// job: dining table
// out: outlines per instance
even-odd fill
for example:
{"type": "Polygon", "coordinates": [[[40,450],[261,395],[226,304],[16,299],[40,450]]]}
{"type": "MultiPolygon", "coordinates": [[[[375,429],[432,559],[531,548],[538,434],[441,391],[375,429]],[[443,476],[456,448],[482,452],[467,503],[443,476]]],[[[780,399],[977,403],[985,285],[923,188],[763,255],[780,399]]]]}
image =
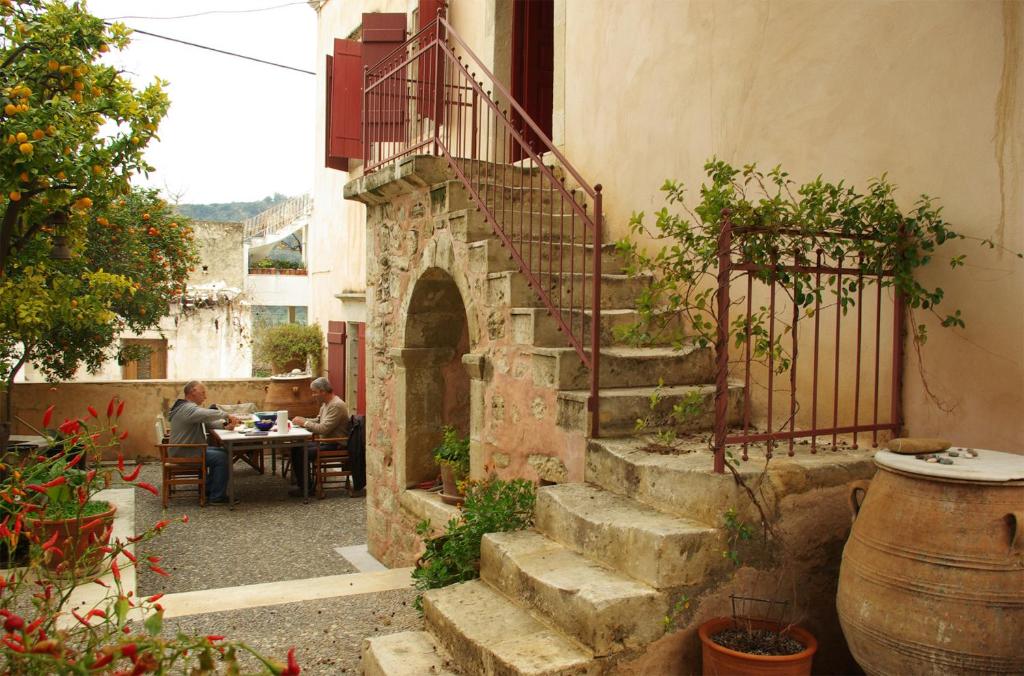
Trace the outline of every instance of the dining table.
{"type": "MultiPolygon", "coordinates": [[[[313,435],[310,431],[300,428],[291,427],[288,431],[279,431],[275,429],[265,432],[245,430],[241,431],[222,429],[214,429],[209,431],[220,446],[224,448],[228,456],[228,477],[227,494],[230,508],[234,509],[234,460],[254,452],[260,453],[269,448],[272,454],[272,474],[276,469],[276,455],[279,451],[283,454],[298,446],[302,447],[304,468],[309,466],[309,448],[313,435]]],[[[309,471],[303,473],[303,494],[304,502],[308,502],[308,483],[309,471]]]]}

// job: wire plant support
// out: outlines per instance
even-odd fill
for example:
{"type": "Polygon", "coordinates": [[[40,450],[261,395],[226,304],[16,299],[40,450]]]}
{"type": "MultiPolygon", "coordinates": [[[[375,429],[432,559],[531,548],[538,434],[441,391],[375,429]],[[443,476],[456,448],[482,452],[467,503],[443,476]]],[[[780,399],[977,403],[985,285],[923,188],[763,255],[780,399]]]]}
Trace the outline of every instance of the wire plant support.
{"type": "Polygon", "coordinates": [[[589,185],[448,23],[441,9],[435,19],[376,64],[364,70],[362,130],[364,169],[367,173],[414,153],[444,156],[479,211],[590,373],[590,436],[599,437],[599,392],[602,219],[602,186],[589,185]],[[544,163],[543,157],[553,158],[555,168],[544,163]]]}

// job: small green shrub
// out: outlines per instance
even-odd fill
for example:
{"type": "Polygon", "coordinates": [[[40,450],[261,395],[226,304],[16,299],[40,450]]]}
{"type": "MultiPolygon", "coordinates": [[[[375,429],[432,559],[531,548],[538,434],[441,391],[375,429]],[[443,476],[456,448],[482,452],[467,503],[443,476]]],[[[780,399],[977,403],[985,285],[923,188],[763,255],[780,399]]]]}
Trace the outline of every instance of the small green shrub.
{"type": "Polygon", "coordinates": [[[443,430],[443,436],[441,444],[433,450],[435,460],[440,464],[447,464],[451,467],[456,477],[460,479],[468,476],[470,468],[470,443],[468,437],[461,437],[456,429],[451,426],[445,426],[443,430]]]}
{"type": "Polygon", "coordinates": [[[254,359],[259,363],[281,365],[293,360],[305,361],[308,357],[312,362],[314,373],[319,373],[321,367],[323,335],[319,325],[308,325],[288,323],[276,325],[263,329],[257,336],[254,346],[254,359]]]}
{"type": "MultiPolygon", "coordinates": [[[[478,578],[481,540],[486,533],[522,530],[533,525],[533,511],[536,498],[536,489],[532,482],[522,479],[508,481],[492,478],[482,481],[471,481],[466,484],[466,497],[460,518],[455,518],[447,523],[445,534],[425,540],[426,550],[417,562],[413,575],[417,589],[428,590],[478,578]]],[[[423,537],[430,532],[430,521],[426,520],[417,525],[417,533],[423,537]]],[[[415,603],[417,609],[422,610],[422,596],[418,596],[415,603]]]]}
{"type": "Polygon", "coordinates": [[[249,266],[250,269],[305,269],[305,264],[301,261],[266,258],[255,261],[250,261],[249,266]]]}

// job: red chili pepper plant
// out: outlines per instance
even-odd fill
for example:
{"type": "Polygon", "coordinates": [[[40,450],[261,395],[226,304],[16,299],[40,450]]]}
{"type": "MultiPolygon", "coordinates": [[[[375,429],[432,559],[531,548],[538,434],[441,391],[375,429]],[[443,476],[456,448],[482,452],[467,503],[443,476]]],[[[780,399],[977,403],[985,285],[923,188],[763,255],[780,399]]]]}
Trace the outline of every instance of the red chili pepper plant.
{"type": "MultiPolygon", "coordinates": [[[[124,586],[123,571],[139,564],[163,576],[158,556],[139,560],[133,552],[135,544],[156,537],[172,523],[162,520],[141,533],[123,539],[111,536],[115,508],[96,494],[107,487],[136,487],[157,494],[157,488],[139,480],[140,466],[127,467],[120,446],[126,435],[117,428],[125,404],[111,399],[104,420],[91,405],[82,418],[63,421],[52,434],[46,434],[50,448],[26,455],[11,451],[0,459],[0,558],[0,625],[0,671],[4,674],[124,674],[167,673],[172,666],[179,673],[239,673],[239,656],[246,652],[268,673],[295,676],[301,671],[291,650],[286,665],[258,654],[243,643],[226,640],[222,635],[163,637],[163,609],[159,601],[162,594],[142,598],[124,586]],[[72,593],[76,586],[98,584],[106,590],[104,599],[91,607],[71,606],[72,593]],[[116,463],[101,463],[104,452],[117,457],[116,463]]],[[[45,412],[41,428],[49,430],[53,406],[45,412]]]]}

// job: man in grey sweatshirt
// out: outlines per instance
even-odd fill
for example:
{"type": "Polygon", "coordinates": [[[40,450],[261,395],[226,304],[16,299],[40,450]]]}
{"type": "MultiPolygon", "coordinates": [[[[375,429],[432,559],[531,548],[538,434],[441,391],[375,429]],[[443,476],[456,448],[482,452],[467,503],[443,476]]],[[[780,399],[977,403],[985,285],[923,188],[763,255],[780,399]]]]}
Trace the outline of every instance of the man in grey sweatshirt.
{"type": "MultiPolygon", "coordinates": [[[[201,407],[206,398],[206,388],[202,382],[193,380],[185,384],[184,391],[184,399],[177,399],[168,414],[171,429],[169,443],[192,444],[207,444],[206,429],[233,429],[240,421],[236,416],[226,415],[223,411],[201,407]]],[[[206,452],[206,493],[208,502],[212,504],[226,504],[228,500],[226,493],[229,460],[225,449],[217,447],[207,447],[206,452]]],[[[200,449],[172,447],[169,454],[174,457],[197,457],[200,449]]]]}

